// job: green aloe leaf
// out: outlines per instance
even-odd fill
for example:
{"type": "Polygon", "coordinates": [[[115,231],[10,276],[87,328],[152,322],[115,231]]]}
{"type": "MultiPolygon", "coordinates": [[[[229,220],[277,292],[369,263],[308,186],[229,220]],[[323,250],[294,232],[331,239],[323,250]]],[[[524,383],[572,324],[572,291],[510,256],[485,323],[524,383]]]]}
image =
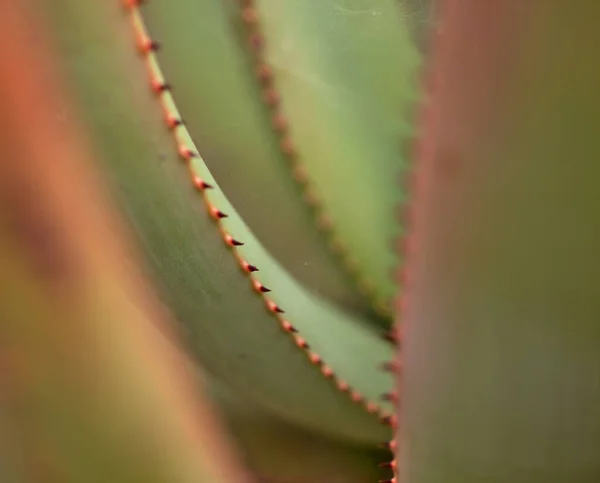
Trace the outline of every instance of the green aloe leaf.
{"type": "Polygon", "coordinates": [[[214,0],[189,1],[183,0],[176,2],[152,2],[142,6],[143,15],[153,39],[161,43],[158,57],[168,82],[173,85],[173,94],[183,118],[211,171],[228,197],[264,245],[286,268],[312,291],[350,309],[364,311],[368,308],[367,301],[359,296],[352,283],[328,251],[323,237],[318,233],[313,216],[307,205],[300,201],[301,193],[292,176],[290,166],[279,146],[279,139],[264,101],[256,74],[256,67],[245,45],[246,38],[240,30],[241,9],[237,3],[214,0]]]}
{"type": "Polygon", "coordinates": [[[393,1],[344,2],[325,0],[309,0],[301,2],[259,1],[255,7],[243,7],[243,2],[211,0],[183,0],[176,2],[149,2],[141,8],[151,36],[161,47],[157,54],[167,81],[173,85],[173,96],[215,179],[268,250],[309,289],[349,308],[364,310],[364,296],[374,299],[381,313],[396,289],[391,273],[399,261],[393,246],[394,238],[402,234],[396,211],[402,199],[401,179],[407,166],[401,150],[403,139],[410,133],[408,107],[416,98],[414,78],[418,58],[400,7],[393,1]],[[275,129],[273,119],[285,119],[287,129],[275,129]],[[270,107],[268,97],[275,95],[281,100],[270,107]],[[260,50],[253,44],[258,34],[262,40],[260,50]],[[301,195],[305,200],[305,207],[297,201],[301,195]],[[326,233],[318,235],[316,224],[326,233]]]}
{"type": "Polygon", "coordinates": [[[600,305],[598,277],[600,270],[600,138],[598,134],[600,69],[598,57],[600,2],[537,1],[494,1],[463,0],[445,3],[443,33],[437,46],[429,109],[423,133],[422,157],[418,162],[421,190],[416,197],[415,254],[410,269],[414,289],[409,295],[405,352],[405,396],[402,412],[400,481],[415,483],[591,483],[600,480],[600,305]]]}
{"type": "Polygon", "coordinates": [[[53,52],[45,28],[29,2],[0,2],[0,172],[0,418],[2,462],[11,466],[0,478],[4,481],[13,474],[26,482],[57,481],[68,483],[132,482],[168,483],[245,483],[249,481],[226,450],[217,420],[201,397],[187,359],[179,348],[164,311],[139,273],[138,258],[103,192],[85,142],[85,130],[81,129],[56,75],[53,52]]]}
{"type": "Polygon", "coordinates": [[[401,149],[407,137],[411,135],[409,109],[417,97],[415,78],[418,56],[398,3],[393,0],[280,2],[265,0],[256,4],[261,19],[260,27],[266,39],[265,58],[274,68],[277,84],[310,185],[330,218],[334,234],[344,246],[361,284],[381,307],[390,302],[397,289],[392,274],[399,262],[393,241],[403,233],[398,221],[398,208],[403,201],[402,181],[408,164],[401,149]]]}
{"type": "MultiPolygon", "coordinates": [[[[359,316],[352,316],[310,293],[291,277],[262,246],[228,201],[198,155],[186,165],[179,157],[174,137],[186,148],[197,150],[183,126],[170,133],[163,122],[160,102],[164,103],[174,115],[178,114],[168,92],[159,98],[151,94],[144,60],[137,55],[130,15],[116,4],[82,4],[73,0],[55,1],[50,12],[65,61],[65,67],[94,135],[93,139],[115,192],[143,248],[153,274],[161,284],[163,300],[175,313],[185,328],[185,338],[206,368],[282,416],[325,432],[361,441],[381,441],[389,431],[381,425],[374,404],[391,383],[390,377],[378,369],[380,365],[391,357],[392,348],[366,327],[359,316]],[[346,383],[368,400],[357,403],[352,401],[353,392],[342,392],[337,387],[346,383]],[[208,214],[214,206],[229,216],[217,222],[208,214]],[[223,239],[228,233],[245,244],[232,248],[223,239]],[[261,271],[250,274],[243,270],[243,261],[256,265],[261,271]],[[251,280],[273,290],[265,296],[254,288],[251,280]],[[271,301],[286,311],[284,315],[275,312],[266,302],[271,301]],[[329,366],[308,358],[313,353],[319,354],[329,366]],[[200,183],[192,184],[197,177],[213,187],[203,190],[200,183]],[[330,367],[336,375],[332,382],[323,375],[330,367]],[[290,332],[286,320],[299,330],[299,335],[290,332]],[[302,348],[305,339],[312,347],[302,348]],[[364,410],[368,401],[372,412],[364,410]]],[[[391,406],[382,402],[384,408],[391,412],[391,406]]]]}

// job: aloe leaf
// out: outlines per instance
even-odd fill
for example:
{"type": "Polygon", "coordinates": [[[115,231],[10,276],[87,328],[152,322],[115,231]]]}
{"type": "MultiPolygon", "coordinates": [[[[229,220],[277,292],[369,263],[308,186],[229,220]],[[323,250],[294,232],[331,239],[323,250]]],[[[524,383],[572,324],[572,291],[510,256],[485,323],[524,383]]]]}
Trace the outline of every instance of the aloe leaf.
{"type": "Polygon", "coordinates": [[[385,305],[396,289],[390,273],[398,262],[391,243],[401,232],[395,211],[401,200],[400,180],[404,169],[401,151],[402,137],[409,132],[407,106],[416,96],[413,77],[418,58],[399,9],[395,2],[378,0],[354,5],[328,1],[282,2],[256,2],[256,7],[243,9],[239,2],[181,0],[177,2],[150,2],[141,9],[152,38],[162,43],[158,55],[176,101],[214,176],[272,254],[310,289],[352,307],[348,299],[360,301],[355,290],[345,284],[341,294],[338,280],[342,266],[352,272],[342,280],[356,279],[360,292],[376,300],[379,311],[386,313],[385,305]],[[315,222],[325,233],[325,239],[342,265],[323,264],[323,243],[315,244],[315,227],[307,226],[306,212],[299,205],[301,196],[316,212],[315,222]],[[261,54],[254,52],[251,37],[261,35],[261,54]],[[287,129],[273,128],[273,118],[286,120],[287,129]],[[259,79],[261,68],[265,68],[271,77],[259,79]],[[274,95],[282,99],[270,107],[269,97],[274,95]],[[294,190],[293,178],[300,180],[294,190]],[[241,142],[232,143],[232,135],[241,142]]]}
{"type": "Polygon", "coordinates": [[[196,150],[183,125],[169,133],[161,117],[161,103],[177,116],[170,94],[164,92],[158,99],[150,93],[143,59],[136,55],[131,16],[114,5],[86,4],[64,0],[53,4],[51,14],[73,88],[78,92],[82,110],[91,126],[97,148],[115,192],[146,254],[150,269],[161,286],[163,302],[171,307],[185,328],[190,347],[208,369],[282,416],[322,431],[362,441],[379,441],[389,433],[379,422],[377,399],[390,383],[390,377],[377,369],[380,363],[390,357],[392,349],[352,316],[317,298],[301,287],[262,247],[229,203],[199,156],[194,156],[187,165],[180,160],[174,136],[184,149],[196,150]],[[229,216],[215,222],[213,207],[229,216]],[[228,234],[243,242],[244,246],[232,247],[228,234]],[[250,273],[245,262],[256,265],[261,271],[250,273]],[[260,291],[261,286],[273,289],[267,295],[260,291]],[[291,324],[299,330],[299,335],[291,331],[291,324]],[[276,307],[284,309],[286,314],[278,314],[276,307]],[[329,365],[325,365],[315,354],[319,354],[329,365]]]}
{"type": "Polygon", "coordinates": [[[401,148],[406,137],[411,135],[411,121],[408,110],[417,97],[415,77],[419,58],[404,17],[395,0],[341,1],[308,0],[301,2],[284,2],[264,0],[257,3],[258,21],[265,38],[264,56],[272,68],[302,164],[306,170],[310,185],[330,220],[334,234],[343,246],[364,291],[371,294],[379,307],[388,305],[397,290],[391,273],[399,263],[393,241],[404,232],[398,221],[397,208],[405,200],[401,182],[409,161],[402,155],[401,148]]]}
{"type": "MultiPolygon", "coordinates": [[[[21,481],[104,482],[109,481],[163,483],[169,482],[244,483],[248,481],[227,451],[214,416],[197,392],[187,361],[176,344],[164,312],[139,274],[134,253],[100,189],[80,130],[56,78],[44,25],[32,13],[31,3],[0,2],[0,152],[0,361],[0,418],[4,455],[21,481]]],[[[11,474],[2,472],[3,481],[11,474]]]]}
{"type": "Polygon", "coordinates": [[[273,115],[265,105],[254,63],[247,50],[240,26],[241,11],[237,2],[214,0],[180,0],[176,2],[148,2],[140,7],[152,39],[160,43],[157,55],[166,78],[173,87],[173,95],[183,119],[209,168],[227,196],[269,252],[312,292],[351,310],[369,312],[369,301],[364,298],[330,252],[323,237],[317,230],[313,214],[302,198],[303,194],[291,175],[289,163],[281,151],[279,137],[273,124],[273,115]]]}
{"type": "MultiPolygon", "coordinates": [[[[230,461],[215,458],[215,440],[205,441],[211,421],[199,421],[197,400],[186,407],[180,397],[182,371],[169,371],[170,382],[157,381],[156,372],[167,370],[162,360],[148,361],[151,347],[141,347],[138,340],[130,340],[130,336],[154,338],[156,334],[122,334],[123,339],[116,347],[111,339],[117,327],[128,324],[148,326],[148,320],[140,320],[140,308],[123,299],[123,287],[116,293],[103,287],[101,293],[89,294],[91,282],[86,280],[86,293],[73,289],[70,301],[61,300],[54,291],[37,288],[39,280],[27,272],[30,264],[19,259],[19,250],[2,242],[0,260],[2,264],[0,312],[3,318],[2,337],[5,357],[13,356],[8,371],[18,371],[12,384],[4,385],[2,398],[7,424],[2,428],[8,440],[6,451],[10,468],[25,481],[42,481],[50,477],[64,482],[145,481],[154,483],[203,481],[210,482],[248,481],[236,474],[230,461]],[[61,327],[63,334],[57,336],[55,327],[61,327]],[[109,326],[99,327],[107,320],[113,321],[109,326]],[[83,332],[87,341],[76,336],[83,332]],[[88,300],[82,303],[76,297],[88,300]]],[[[167,355],[164,347],[151,355],[167,355]]],[[[114,287],[114,279],[106,280],[114,287]]]]}
{"type": "Polygon", "coordinates": [[[437,42],[431,98],[418,164],[420,187],[416,197],[415,255],[411,270],[413,286],[407,306],[401,445],[400,480],[415,483],[506,483],[592,483],[600,477],[600,301],[598,283],[600,268],[600,137],[598,133],[600,65],[597,61],[599,2],[540,1],[446,1],[442,13],[442,33],[437,42]]]}

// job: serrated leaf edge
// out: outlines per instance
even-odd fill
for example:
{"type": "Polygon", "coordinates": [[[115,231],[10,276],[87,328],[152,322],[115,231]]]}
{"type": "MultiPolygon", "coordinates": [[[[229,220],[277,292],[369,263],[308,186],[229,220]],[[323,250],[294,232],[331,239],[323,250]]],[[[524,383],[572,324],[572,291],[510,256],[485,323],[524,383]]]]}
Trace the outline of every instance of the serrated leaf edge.
{"type": "Polygon", "coordinates": [[[352,279],[360,294],[365,297],[376,314],[382,317],[388,318],[392,317],[393,309],[385,298],[377,294],[374,286],[366,276],[362,273],[358,264],[352,257],[349,250],[344,242],[336,233],[334,222],[328,214],[325,206],[310,183],[309,177],[301,161],[302,157],[292,137],[280,94],[278,90],[273,69],[264,56],[265,38],[260,26],[261,19],[254,0],[240,0],[240,17],[246,29],[246,44],[254,63],[255,74],[262,92],[262,100],[271,114],[272,127],[278,138],[280,151],[289,162],[291,175],[301,189],[303,202],[313,211],[316,226],[323,235],[330,251],[336,258],[341,266],[352,279]]]}
{"type": "Polygon", "coordinates": [[[232,252],[244,274],[248,277],[254,290],[263,298],[266,308],[276,318],[284,332],[291,337],[295,345],[305,353],[310,363],[318,368],[323,376],[334,384],[339,391],[348,395],[351,401],[363,407],[368,413],[376,415],[382,424],[392,426],[395,416],[386,412],[380,404],[370,401],[335,374],[333,370],[319,355],[312,351],[307,341],[300,335],[295,327],[283,315],[285,311],[265,295],[272,290],[265,286],[252,274],[260,269],[243,258],[235,248],[244,244],[238,240],[223,227],[221,220],[229,216],[211,202],[210,191],[219,188],[214,184],[208,183],[197,175],[189,162],[201,156],[193,143],[183,120],[178,112],[168,84],[160,68],[155,52],[161,45],[150,37],[144,22],[140,8],[147,1],[143,0],[122,0],[125,8],[129,15],[137,47],[143,58],[148,72],[150,86],[160,104],[166,125],[173,135],[177,151],[181,159],[186,162],[193,185],[202,196],[207,212],[215,221],[225,243],[231,247],[232,252]]]}

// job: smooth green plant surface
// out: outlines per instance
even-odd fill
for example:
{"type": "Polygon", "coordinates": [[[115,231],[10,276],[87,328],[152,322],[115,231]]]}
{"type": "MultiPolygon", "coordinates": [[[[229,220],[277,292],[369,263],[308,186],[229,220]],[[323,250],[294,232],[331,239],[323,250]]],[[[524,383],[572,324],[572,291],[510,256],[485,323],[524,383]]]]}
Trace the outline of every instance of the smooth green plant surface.
{"type": "Polygon", "coordinates": [[[600,307],[598,276],[600,269],[600,139],[598,135],[600,64],[597,59],[599,3],[593,1],[577,4],[563,0],[486,2],[467,0],[445,2],[443,35],[435,46],[433,91],[427,127],[421,134],[424,146],[419,161],[422,193],[416,193],[417,222],[413,228],[418,248],[411,260],[415,282],[411,291],[406,340],[401,442],[404,449],[400,481],[427,483],[591,483],[600,481],[600,307]]]}

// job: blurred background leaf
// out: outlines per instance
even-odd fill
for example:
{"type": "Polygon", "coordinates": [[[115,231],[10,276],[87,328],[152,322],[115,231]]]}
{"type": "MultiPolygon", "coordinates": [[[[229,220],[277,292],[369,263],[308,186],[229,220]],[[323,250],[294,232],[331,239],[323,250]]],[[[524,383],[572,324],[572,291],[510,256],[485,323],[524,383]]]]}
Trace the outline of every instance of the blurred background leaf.
{"type": "Polygon", "coordinates": [[[219,422],[200,394],[200,388],[166,315],[139,273],[136,255],[102,190],[82,131],[58,82],[43,26],[24,3],[0,1],[0,151],[0,389],[3,464],[8,464],[22,482],[65,482],[250,482],[230,453],[219,422]]]}
{"type": "Polygon", "coordinates": [[[591,483],[600,481],[600,254],[600,120],[599,1],[572,2],[559,0],[503,1],[447,0],[443,4],[441,28],[433,46],[434,60],[429,72],[429,93],[419,145],[418,173],[411,264],[412,290],[408,297],[401,435],[401,480],[416,483],[591,483]]]}

